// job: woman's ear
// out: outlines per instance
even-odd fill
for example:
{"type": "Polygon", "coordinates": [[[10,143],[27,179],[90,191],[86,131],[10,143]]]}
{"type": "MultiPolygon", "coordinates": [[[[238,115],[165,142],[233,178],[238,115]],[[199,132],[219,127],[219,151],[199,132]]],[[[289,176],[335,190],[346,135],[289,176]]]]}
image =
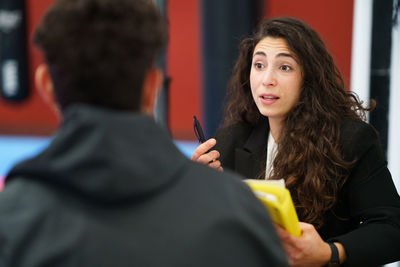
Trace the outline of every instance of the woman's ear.
{"type": "Polygon", "coordinates": [[[45,103],[49,105],[54,109],[57,114],[58,116],[59,114],[59,109],[57,103],[55,99],[53,82],[51,78],[49,69],[47,64],[43,63],[37,67],[35,74],[35,84],[40,96],[41,96],[45,103]]]}
{"type": "Polygon", "coordinates": [[[142,99],[141,112],[142,112],[148,115],[153,116],[153,111],[156,101],[161,89],[163,80],[163,74],[161,70],[153,67],[146,73],[143,83],[142,92],[142,99]]]}

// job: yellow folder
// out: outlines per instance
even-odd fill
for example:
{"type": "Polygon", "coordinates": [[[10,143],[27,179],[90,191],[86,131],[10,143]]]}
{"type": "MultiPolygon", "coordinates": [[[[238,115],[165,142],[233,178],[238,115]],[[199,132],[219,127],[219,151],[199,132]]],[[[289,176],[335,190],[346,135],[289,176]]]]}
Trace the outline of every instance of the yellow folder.
{"type": "Polygon", "coordinates": [[[244,180],[250,187],[253,191],[257,197],[264,205],[267,209],[273,221],[283,227],[287,231],[294,236],[299,237],[301,234],[301,229],[299,225],[299,221],[289,190],[275,181],[247,179],[248,180],[244,180]]]}

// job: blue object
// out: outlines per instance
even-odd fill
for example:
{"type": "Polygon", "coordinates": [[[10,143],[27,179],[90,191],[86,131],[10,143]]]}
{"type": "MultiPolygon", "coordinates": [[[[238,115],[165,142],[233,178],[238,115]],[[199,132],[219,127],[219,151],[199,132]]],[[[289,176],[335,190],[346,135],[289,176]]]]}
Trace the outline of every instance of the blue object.
{"type": "Polygon", "coordinates": [[[40,152],[47,147],[50,142],[51,138],[47,137],[31,137],[23,136],[25,137],[13,136],[0,136],[0,175],[6,175],[11,168],[16,164],[21,161],[36,155],[36,154],[40,152]]]}
{"type": "MultiPolygon", "coordinates": [[[[8,173],[14,165],[21,161],[36,155],[46,148],[49,144],[51,140],[51,137],[9,136],[0,136],[0,178],[8,173]]],[[[174,141],[175,145],[180,149],[183,154],[190,158],[193,152],[198,145],[198,142],[184,141],[174,141]]]]}
{"type": "Polygon", "coordinates": [[[180,151],[184,154],[190,159],[194,151],[197,147],[199,144],[199,142],[197,141],[174,141],[175,145],[180,149],[180,151]]]}

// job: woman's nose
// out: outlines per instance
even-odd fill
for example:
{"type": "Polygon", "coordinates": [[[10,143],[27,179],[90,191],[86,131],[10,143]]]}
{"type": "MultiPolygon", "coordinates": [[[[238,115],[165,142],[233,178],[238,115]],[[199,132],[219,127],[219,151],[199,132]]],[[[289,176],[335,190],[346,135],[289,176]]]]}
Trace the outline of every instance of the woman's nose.
{"type": "Polygon", "coordinates": [[[263,74],[263,79],[262,81],[264,86],[275,86],[277,81],[276,80],[276,76],[274,70],[270,68],[267,68],[263,74]]]}

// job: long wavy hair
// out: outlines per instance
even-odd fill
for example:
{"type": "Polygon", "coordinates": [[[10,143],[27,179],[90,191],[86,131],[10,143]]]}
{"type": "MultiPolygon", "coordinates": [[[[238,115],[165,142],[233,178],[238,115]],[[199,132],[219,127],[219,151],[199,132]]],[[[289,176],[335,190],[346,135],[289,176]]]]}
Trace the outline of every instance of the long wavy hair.
{"type": "MultiPolygon", "coordinates": [[[[339,145],[340,127],[342,118],[350,118],[358,120],[365,120],[367,111],[371,110],[374,105],[373,101],[370,107],[364,107],[355,94],[345,90],[343,79],[339,70],[318,34],[302,21],[294,18],[275,18],[263,22],[256,33],[252,37],[244,39],[240,45],[240,50],[228,88],[225,115],[224,126],[242,122],[254,126],[266,120],[259,111],[252,97],[249,78],[252,64],[253,51],[258,42],[266,37],[283,38],[286,42],[288,47],[299,59],[303,74],[302,88],[298,103],[294,106],[285,119],[278,143],[278,150],[273,165],[273,171],[271,179],[285,178],[287,188],[290,190],[300,219],[313,224],[317,229],[324,225],[324,213],[333,207],[336,202],[338,192],[345,182],[353,163],[344,159],[339,145]]],[[[260,177],[266,175],[261,172],[260,177]]]]}

